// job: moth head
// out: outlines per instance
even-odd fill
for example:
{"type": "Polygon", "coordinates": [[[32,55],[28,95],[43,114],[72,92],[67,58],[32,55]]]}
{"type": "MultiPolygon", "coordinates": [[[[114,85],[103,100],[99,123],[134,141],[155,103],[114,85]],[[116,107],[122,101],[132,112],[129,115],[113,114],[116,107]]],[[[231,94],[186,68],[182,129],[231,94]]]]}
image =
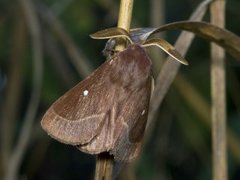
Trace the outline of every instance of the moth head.
{"type": "Polygon", "coordinates": [[[115,48],[117,44],[119,44],[121,43],[125,45],[126,48],[129,44],[133,44],[133,42],[131,38],[129,33],[124,29],[115,27],[111,28],[110,28],[103,30],[102,30],[90,35],[91,38],[96,39],[109,39],[107,42],[103,51],[104,56],[108,58],[111,58],[116,52],[115,48]]]}
{"type": "Polygon", "coordinates": [[[112,27],[114,28],[110,28],[103,30],[102,30],[90,35],[91,38],[96,39],[109,39],[107,42],[103,51],[103,54],[108,58],[113,56],[116,52],[115,48],[118,43],[125,43],[126,48],[128,45],[133,44],[139,44],[143,47],[156,46],[163,50],[165,52],[176,60],[185,65],[188,65],[188,63],[185,59],[171,44],[166,41],[162,39],[156,38],[149,38],[152,34],[156,33],[156,28],[141,28],[130,30],[130,33],[128,32],[124,29],[116,27],[112,27]]]}

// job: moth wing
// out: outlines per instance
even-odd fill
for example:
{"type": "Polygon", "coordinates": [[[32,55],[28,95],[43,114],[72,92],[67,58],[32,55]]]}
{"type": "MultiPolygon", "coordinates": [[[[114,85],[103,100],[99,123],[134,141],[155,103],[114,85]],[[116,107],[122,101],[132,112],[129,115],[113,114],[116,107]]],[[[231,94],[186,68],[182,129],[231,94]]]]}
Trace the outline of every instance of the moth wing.
{"type": "Polygon", "coordinates": [[[113,154],[115,159],[119,161],[130,161],[136,158],[139,154],[141,149],[143,137],[147,121],[148,115],[148,111],[152,85],[152,80],[150,76],[147,82],[146,81],[146,86],[136,93],[133,93],[128,99],[122,110],[118,123],[122,123],[123,125],[121,129],[118,129],[119,132],[118,137],[115,144],[114,149],[109,152],[113,154]]]}
{"type": "Polygon", "coordinates": [[[51,136],[61,142],[68,144],[76,145],[88,143],[90,141],[100,132],[103,126],[106,116],[106,112],[110,109],[112,98],[108,94],[108,73],[112,71],[109,61],[106,61],[89,76],[67,92],[54,103],[48,110],[41,121],[41,124],[44,130],[51,136]]]}

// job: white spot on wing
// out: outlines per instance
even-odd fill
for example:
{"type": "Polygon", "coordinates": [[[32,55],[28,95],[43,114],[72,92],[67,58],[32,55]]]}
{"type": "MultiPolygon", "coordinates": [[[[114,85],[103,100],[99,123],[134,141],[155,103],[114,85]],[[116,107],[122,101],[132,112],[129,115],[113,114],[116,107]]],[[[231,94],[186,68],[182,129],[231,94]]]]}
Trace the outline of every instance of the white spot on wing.
{"type": "Polygon", "coordinates": [[[143,110],[141,114],[142,115],[146,114],[145,113],[145,110],[143,110]]]}
{"type": "Polygon", "coordinates": [[[87,96],[89,92],[88,90],[84,90],[83,92],[83,96],[87,96]]]}

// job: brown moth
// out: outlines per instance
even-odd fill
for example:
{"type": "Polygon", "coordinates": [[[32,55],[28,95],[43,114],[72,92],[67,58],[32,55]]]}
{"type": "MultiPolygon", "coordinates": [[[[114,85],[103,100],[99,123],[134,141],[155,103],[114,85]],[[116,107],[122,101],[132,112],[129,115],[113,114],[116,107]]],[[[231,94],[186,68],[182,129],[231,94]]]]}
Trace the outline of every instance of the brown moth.
{"type": "Polygon", "coordinates": [[[108,152],[113,155],[115,160],[120,161],[129,161],[135,158],[140,152],[142,140],[147,120],[152,84],[151,68],[152,64],[150,59],[142,46],[156,45],[159,47],[166,46],[165,51],[176,59],[186,64],[186,61],[177,52],[172,46],[165,42],[154,39],[148,44],[137,44],[133,43],[129,35],[125,30],[117,28],[117,30],[110,30],[99,31],[91,36],[96,39],[117,38],[124,38],[128,43],[127,48],[120,52],[116,52],[84,80],[68,91],[53,104],[46,112],[41,122],[43,129],[52,137],[59,141],[67,144],[76,145],[79,150],[91,154],[98,154],[102,152],[108,152]]]}

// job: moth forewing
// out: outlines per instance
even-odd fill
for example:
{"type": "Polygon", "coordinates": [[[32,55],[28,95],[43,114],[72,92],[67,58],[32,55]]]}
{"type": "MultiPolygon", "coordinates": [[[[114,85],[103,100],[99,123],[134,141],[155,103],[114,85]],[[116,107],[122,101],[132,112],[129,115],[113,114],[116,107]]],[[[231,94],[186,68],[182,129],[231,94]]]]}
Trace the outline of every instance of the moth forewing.
{"type": "Polygon", "coordinates": [[[126,106],[128,109],[128,113],[130,114],[123,116],[126,118],[125,121],[125,125],[122,130],[121,134],[116,142],[115,147],[111,152],[117,160],[124,161],[130,161],[138,156],[140,152],[142,144],[145,129],[147,121],[149,104],[151,91],[151,77],[149,77],[149,78],[146,82],[145,86],[128,101],[129,104],[126,106]],[[136,98],[138,98],[138,101],[136,101],[136,98]]]}
{"type": "MultiPolygon", "coordinates": [[[[111,85],[107,92],[113,97],[113,101],[111,104],[111,108],[107,111],[107,115],[101,132],[88,143],[77,146],[82,151],[92,154],[94,154],[107,151],[114,155],[115,160],[121,160],[128,161],[134,158],[138,155],[140,149],[141,141],[144,131],[146,123],[151,90],[151,78],[150,76],[151,62],[143,48],[138,45],[131,45],[125,50],[116,54],[116,58],[111,62],[112,68],[112,72],[106,79],[110,78],[111,85]]],[[[106,103],[110,103],[107,100],[106,103]]]]}
{"type": "MultiPolygon", "coordinates": [[[[127,161],[133,159],[138,155],[146,123],[151,90],[151,77],[150,73],[151,65],[151,61],[148,57],[145,51],[140,45],[132,44],[127,47],[124,51],[115,53],[111,59],[109,59],[89,76],[57,100],[49,109],[44,116],[41,122],[43,128],[52,137],[64,143],[75,145],[82,151],[92,154],[98,154],[102,152],[108,152],[114,155],[115,160],[123,160],[127,161]]],[[[98,32],[91,36],[98,39],[123,37],[128,39],[131,44],[132,42],[128,33],[124,30],[117,28],[98,32]]]]}
{"type": "Polygon", "coordinates": [[[58,140],[64,143],[69,144],[76,145],[81,144],[85,144],[92,140],[92,138],[99,134],[103,126],[104,122],[106,118],[106,113],[110,108],[114,97],[110,95],[109,90],[111,85],[108,79],[112,70],[112,66],[110,60],[104,63],[85,79],[67,92],[54,103],[45,114],[41,121],[41,124],[43,128],[49,135],[58,140]]]}

